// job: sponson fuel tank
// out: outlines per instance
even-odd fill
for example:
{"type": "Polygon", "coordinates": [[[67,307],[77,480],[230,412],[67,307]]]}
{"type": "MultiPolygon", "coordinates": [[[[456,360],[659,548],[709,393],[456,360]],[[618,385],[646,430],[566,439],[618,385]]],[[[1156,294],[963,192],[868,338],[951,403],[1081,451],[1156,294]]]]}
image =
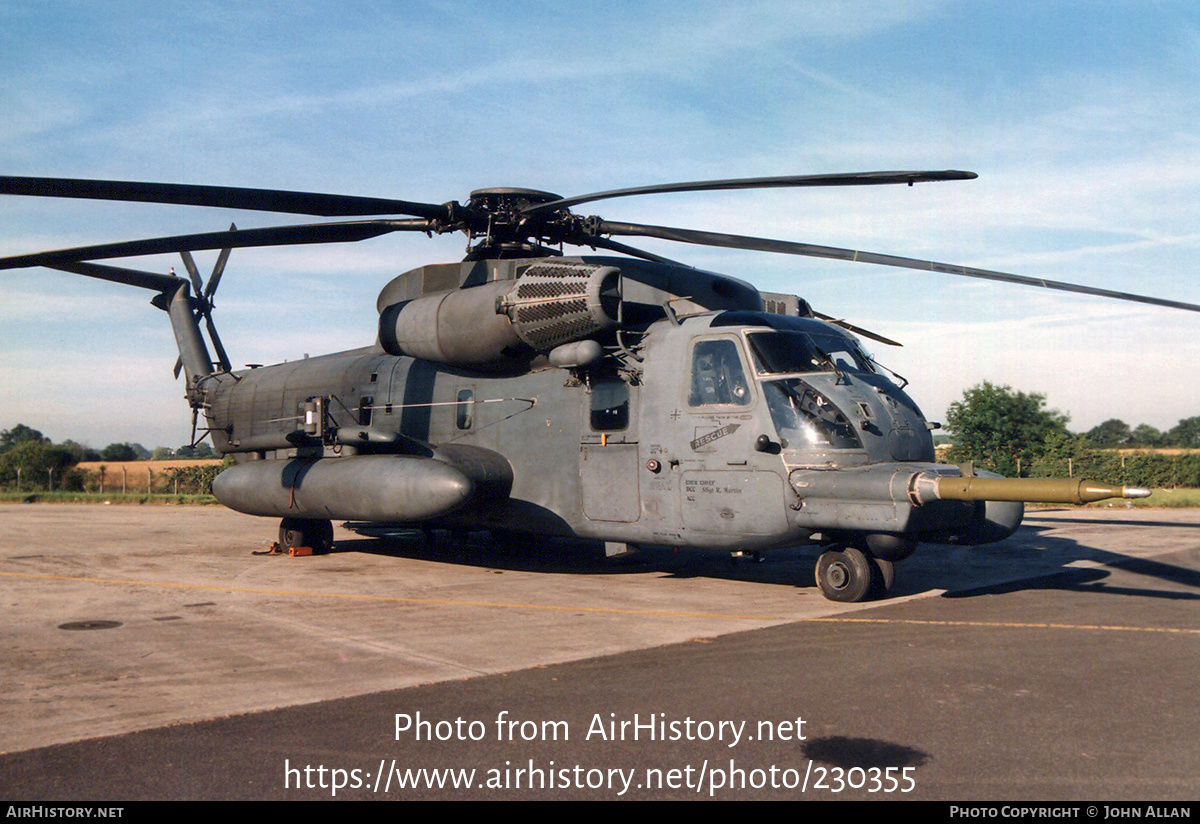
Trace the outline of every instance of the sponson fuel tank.
{"type": "MultiPolygon", "coordinates": [[[[357,520],[383,522],[420,521],[446,515],[462,509],[494,503],[506,499],[512,484],[511,467],[497,454],[466,455],[451,463],[431,457],[408,455],[362,455],[346,457],[251,461],[226,469],[213,482],[213,494],[223,505],[244,513],[259,516],[357,520]]],[[[468,448],[474,454],[488,451],[468,448]]]]}

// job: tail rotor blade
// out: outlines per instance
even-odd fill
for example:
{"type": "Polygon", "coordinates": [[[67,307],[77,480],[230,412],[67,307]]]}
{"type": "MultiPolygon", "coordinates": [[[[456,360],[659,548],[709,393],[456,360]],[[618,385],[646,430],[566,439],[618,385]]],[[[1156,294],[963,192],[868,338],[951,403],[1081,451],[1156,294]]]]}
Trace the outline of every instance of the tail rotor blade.
{"type": "MultiPolygon", "coordinates": [[[[231,372],[231,364],[215,326],[212,316],[213,305],[211,299],[219,284],[231,252],[230,246],[221,249],[207,284],[201,288],[201,281],[190,253],[186,251],[181,252],[192,278],[198,296],[197,311],[203,317],[218,364],[223,371],[231,372]]],[[[232,233],[237,231],[235,224],[231,223],[229,231],[232,233]]]]}
{"type": "Polygon", "coordinates": [[[231,364],[226,352],[220,339],[211,316],[211,311],[204,313],[205,324],[216,355],[218,363],[222,370],[226,372],[232,372],[231,364]]]}
{"type": "MultiPolygon", "coordinates": [[[[204,291],[204,298],[211,306],[211,299],[215,292],[219,283],[230,255],[231,249],[227,247],[221,250],[204,291]]],[[[236,231],[236,225],[231,222],[230,231],[232,232],[236,231]]]]}
{"type": "Polygon", "coordinates": [[[198,269],[190,252],[186,250],[182,250],[180,254],[193,286],[194,292],[197,296],[202,294],[203,281],[200,276],[198,269]]]}

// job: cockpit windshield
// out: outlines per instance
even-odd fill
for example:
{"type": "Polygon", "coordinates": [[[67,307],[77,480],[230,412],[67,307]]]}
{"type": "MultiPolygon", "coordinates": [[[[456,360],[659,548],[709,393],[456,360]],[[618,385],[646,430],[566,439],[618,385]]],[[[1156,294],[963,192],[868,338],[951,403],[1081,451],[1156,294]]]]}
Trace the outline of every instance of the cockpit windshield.
{"type": "Polygon", "coordinates": [[[762,385],[770,413],[784,448],[799,449],[828,446],[837,449],[861,448],[861,442],[851,421],[827,397],[799,378],[763,381],[762,385]]]}
{"type": "Polygon", "coordinates": [[[786,331],[752,332],[748,336],[756,370],[761,374],[777,375],[831,371],[845,371],[874,372],[868,357],[852,339],[833,333],[786,331]]]}

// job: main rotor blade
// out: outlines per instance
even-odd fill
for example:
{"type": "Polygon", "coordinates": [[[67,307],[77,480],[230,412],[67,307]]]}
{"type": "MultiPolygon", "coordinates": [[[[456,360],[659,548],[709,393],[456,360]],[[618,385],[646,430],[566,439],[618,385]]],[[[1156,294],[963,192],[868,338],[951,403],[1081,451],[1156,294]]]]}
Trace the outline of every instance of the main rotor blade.
{"type": "Polygon", "coordinates": [[[379,220],[277,227],[216,232],[132,241],[44,252],[0,259],[0,269],[48,266],[69,262],[126,257],[200,250],[359,241],[395,231],[430,231],[430,222],[421,219],[401,220],[379,220]]]}
{"type": "Polygon", "coordinates": [[[955,275],[1045,288],[1199,312],[1200,305],[1081,285],[930,261],[926,261],[890,255],[778,240],[658,226],[600,221],[598,231],[603,234],[652,237],[700,245],[734,248],[875,264],[955,275]]]}
{"type": "Polygon", "coordinates": [[[595,248],[605,249],[644,259],[649,261],[688,268],[694,268],[689,265],[615,241],[606,238],[592,237],[587,242],[595,248]]]}
{"type": "Polygon", "coordinates": [[[839,319],[832,316],[821,313],[814,310],[813,315],[819,319],[844,328],[860,336],[868,338],[887,345],[898,347],[903,347],[903,344],[881,335],[857,326],[848,322],[843,319],[839,319]]]}
{"type": "Polygon", "coordinates": [[[582,203],[625,196],[675,192],[770,188],[815,187],[902,184],[912,185],[917,182],[976,179],[978,175],[972,172],[948,170],[944,171],[896,171],[750,178],[673,183],[621,189],[581,195],[530,206],[521,211],[526,214],[559,210],[582,203]]]}
{"type": "Polygon", "coordinates": [[[433,219],[445,219],[448,215],[447,206],[388,199],[266,189],[144,182],[0,176],[0,194],[174,204],[289,213],[331,217],[343,217],[404,214],[433,219]]]}

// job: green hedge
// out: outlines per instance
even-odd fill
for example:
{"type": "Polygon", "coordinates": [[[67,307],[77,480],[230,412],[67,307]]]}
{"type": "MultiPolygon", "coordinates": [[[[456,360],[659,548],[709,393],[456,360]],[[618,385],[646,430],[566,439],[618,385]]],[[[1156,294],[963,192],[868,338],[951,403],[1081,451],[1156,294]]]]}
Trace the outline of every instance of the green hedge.
{"type": "Polygon", "coordinates": [[[1155,488],[1200,487],[1200,453],[1179,454],[1175,455],[1150,452],[1142,453],[1121,453],[1113,451],[1088,450],[1080,454],[1070,455],[1052,454],[1044,455],[1032,461],[1027,472],[1021,472],[1025,477],[1082,477],[1100,482],[1155,488]]]}

